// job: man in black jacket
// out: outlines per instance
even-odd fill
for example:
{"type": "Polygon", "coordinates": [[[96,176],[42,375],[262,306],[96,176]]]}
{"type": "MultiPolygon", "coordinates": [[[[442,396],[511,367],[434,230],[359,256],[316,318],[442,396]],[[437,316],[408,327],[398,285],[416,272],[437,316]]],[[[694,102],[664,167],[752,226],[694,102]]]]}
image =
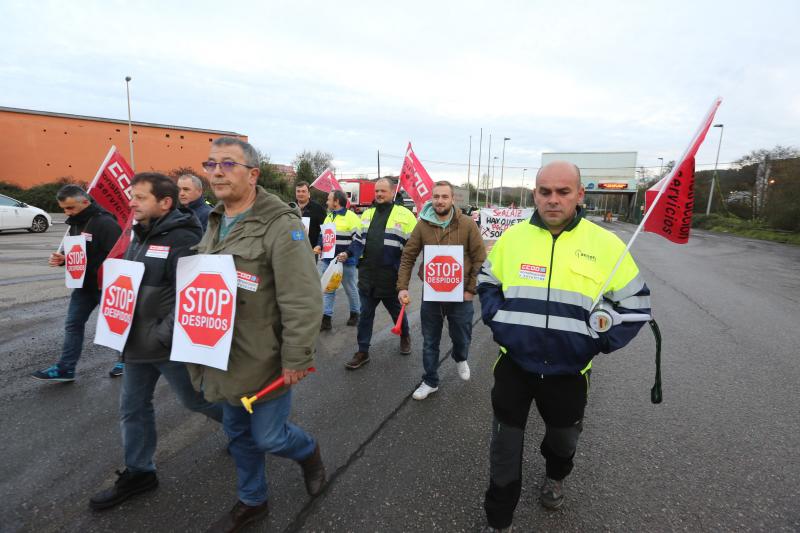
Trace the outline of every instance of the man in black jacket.
{"type": "Polygon", "coordinates": [[[327,213],[324,207],[311,199],[309,184],[305,181],[298,181],[295,187],[296,203],[301,212],[303,217],[309,218],[309,226],[308,235],[309,241],[312,247],[316,246],[321,231],[320,227],[327,215],[327,213]]]}
{"type": "Polygon", "coordinates": [[[185,174],[178,178],[177,183],[179,190],[179,199],[182,206],[190,209],[197,217],[201,224],[203,231],[206,229],[209,214],[213,208],[205,201],[204,194],[204,185],[202,180],[197,176],[190,174],[185,174]]]}
{"type": "Polygon", "coordinates": [[[138,294],[130,333],[122,354],[126,364],[120,401],[120,417],[126,469],[122,472],[113,487],[98,493],[90,499],[90,508],[98,510],[114,507],[136,494],[155,489],[158,484],[153,461],[157,440],[154,409],[152,403],[154,390],[159,377],[163,375],[183,405],[218,422],[222,421],[222,407],[205,400],[202,393],[193,389],[187,369],[183,363],[170,361],[175,301],[175,281],[178,258],[193,254],[190,248],[200,241],[202,234],[200,223],[190,210],[178,207],[178,187],[168,177],[157,173],[140,173],[131,180],[132,196],[130,204],[137,224],[133,226],[134,238],[124,255],[126,260],[144,263],[145,270],[138,294]]]}
{"type": "MultiPolygon", "coordinates": [[[[87,255],[87,267],[82,288],[73,289],[70,298],[65,325],[65,333],[61,357],[57,363],[45,369],[34,372],[32,376],[39,380],[55,382],[72,382],[75,378],[75,368],[81,355],[84,339],[85,325],[100,299],[100,290],[98,286],[98,270],[120,236],[121,230],[113,216],[93,202],[88,194],[78,185],[66,185],[58,191],[56,198],[60,207],[68,217],[65,222],[69,227],[69,235],[74,236],[84,235],[86,239],[87,255]]],[[[53,267],[65,266],[65,257],[62,250],[51,254],[48,264],[53,267]]]]}

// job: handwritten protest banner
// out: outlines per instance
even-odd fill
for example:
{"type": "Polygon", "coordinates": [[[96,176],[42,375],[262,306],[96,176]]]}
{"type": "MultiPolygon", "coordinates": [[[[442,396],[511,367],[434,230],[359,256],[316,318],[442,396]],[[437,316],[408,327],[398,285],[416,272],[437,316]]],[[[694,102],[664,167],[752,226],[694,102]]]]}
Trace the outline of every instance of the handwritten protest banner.
{"type": "Polygon", "coordinates": [[[481,235],[484,240],[497,240],[507,228],[515,224],[530,219],[533,213],[533,209],[507,208],[484,208],[480,210],[480,223],[481,235]]]}

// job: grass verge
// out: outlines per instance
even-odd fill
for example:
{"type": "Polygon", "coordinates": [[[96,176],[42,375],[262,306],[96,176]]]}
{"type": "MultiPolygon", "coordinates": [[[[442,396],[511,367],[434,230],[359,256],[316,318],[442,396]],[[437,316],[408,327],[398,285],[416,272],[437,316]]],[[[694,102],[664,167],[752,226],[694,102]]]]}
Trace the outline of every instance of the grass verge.
{"type": "Polygon", "coordinates": [[[716,232],[732,234],[755,239],[791,244],[800,245],[800,233],[779,230],[775,230],[765,226],[762,222],[742,219],[735,217],[728,217],[717,214],[709,215],[694,215],[692,223],[692,227],[716,232]]]}

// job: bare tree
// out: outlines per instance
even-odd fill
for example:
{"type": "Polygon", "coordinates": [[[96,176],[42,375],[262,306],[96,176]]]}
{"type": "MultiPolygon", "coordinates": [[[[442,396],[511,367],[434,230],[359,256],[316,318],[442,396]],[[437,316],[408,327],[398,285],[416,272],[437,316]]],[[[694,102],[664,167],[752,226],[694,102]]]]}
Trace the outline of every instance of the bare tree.
{"type": "Polygon", "coordinates": [[[768,158],[773,160],[782,159],[786,159],[800,157],[800,150],[791,146],[776,145],[773,149],[761,149],[753,150],[740,158],[733,163],[741,168],[748,165],[763,163],[768,158]]]}
{"type": "Polygon", "coordinates": [[[315,178],[321,174],[325,169],[329,167],[333,169],[332,162],[334,155],[331,153],[318,150],[315,151],[305,150],[296,155],[296,156],[292,163],[296,170],[299,168],[302,162],[307,162],[310,166],[315,178]]]}

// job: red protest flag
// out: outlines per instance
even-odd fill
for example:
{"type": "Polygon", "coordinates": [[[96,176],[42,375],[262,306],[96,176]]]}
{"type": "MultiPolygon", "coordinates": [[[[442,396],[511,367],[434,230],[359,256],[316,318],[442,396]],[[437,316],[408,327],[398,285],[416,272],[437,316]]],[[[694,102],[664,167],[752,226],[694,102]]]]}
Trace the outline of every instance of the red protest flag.
{"type": "Polygon", "coordinates": [[[132,239],[132,229],[133,217],[131,217],[123,227],[121,235],[107,256],[107,259],[119,259],[123,257],[132,239]]]}
{"type": "Polygon", "coordinates": [[[130,183],[134,175],[133,171],[116,147],[112,146],[93,180],[89,186],[87,191],[98,204],[115,216],[120,227],[125,228],[129,223],[131,216],[131,210],[129,204],[131,197],[131,187],[130,183]]]}
{"type": "Polygon", "coordinates": [[[409,195],[416,205],[417,213],[421,211],[423,204],[432,197],[433,182],[425,169],[413,151],[410,141],[409,142],[403,164],[398,185],[402,187],[409,195]]]}
{"type": "Polygon", "coordinates": [[[645,216],[642,222],[643,230],[658,234],[675,243],[684,244],[688,242],[694,205],[694,182],[695,156],[713,121],[716,112],[722,100],[717,98],[705,116],[688,147],[670,173],[645,192],[645,216]]]}
{"type": "Polygon", "coordinates": [[[333,190],[343,190],[336,179],[333,172],[330,168],[326,168],[324,172],[310,185],[324,192],[330,192],[333,190]]]}
{"type": "Polygon", "coordinates": [[[665,178],[661,180],[645,192],[645,203],[647,211],[653,208],[653,212],[644,225],[644,231],[658,234],[677,244],[684,244],[688,242],[694,205],[694,185],[695,163],[694,156],[683,161],[668,184],[665,178]],[[659,201],[654,202],[664,186],[666,189],[659,201]]]}
{"type": "MultiPolygon", "coordinates": [[[[131,198],[131,181],[135,173],[115,146],[112,146],[87,190],[88,194],[102,207],[114,215],[119,225],[123,231],[105,259],[118,259],[123,257],[126,250],[131,241],[133,217],[129,203],[131,198]]],[[[103,266],[97,272],[98,286],[102,287],[103,266]]]]}

